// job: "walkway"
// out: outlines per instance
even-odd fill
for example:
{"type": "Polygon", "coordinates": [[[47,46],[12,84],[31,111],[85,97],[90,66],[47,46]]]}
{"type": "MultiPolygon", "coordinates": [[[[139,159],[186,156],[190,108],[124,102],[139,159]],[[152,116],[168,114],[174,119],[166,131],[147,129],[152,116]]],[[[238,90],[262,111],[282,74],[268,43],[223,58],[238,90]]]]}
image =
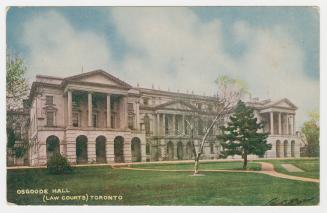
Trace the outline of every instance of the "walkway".
{"type": "Polygon", "coordinates": [[[305,172],[303,170],[297,167],[292,164],[281,164],[281,166],[289,172],[305,172]]]}
{"type": "MultiPolygon", "coordinates": [[[[205,172],[225,172],[252,173],[256,173],[268,175],[275,177],[287,179],[308,182],[320,183],[319,179],[310,178],[295,176],[280,173],[274,170],[273,164],[265,162],[257,162],[261,164],[261,171],[241,170],[229,170],[217,169],[219,170],[211,169],[207,170],[207,169],[200,170],[200,171],[205,172]]],[[[112,168],[117,169],[131,170],[144,171],[153,171],[172,172],[192,172],[195,170],[181,170],[161,169],[141,168],[135,168],[129,167],[128,163],[125,163],[127,164],[116,166],[118,165],[112,165],[112,168]]]]}
{"type": "Polygon", "coordinates": [[[307,182],[313,182],[318,183],[321,181],[318,179],[310,178],[295,176],[285,174],[277,172],[274,169],[273,164],[264,162],[257,162],[261,164],[262,170],[257,172],[260,173],[261,173],[276,177],[288,179],[293,180],[297,180],[307,182]]]}

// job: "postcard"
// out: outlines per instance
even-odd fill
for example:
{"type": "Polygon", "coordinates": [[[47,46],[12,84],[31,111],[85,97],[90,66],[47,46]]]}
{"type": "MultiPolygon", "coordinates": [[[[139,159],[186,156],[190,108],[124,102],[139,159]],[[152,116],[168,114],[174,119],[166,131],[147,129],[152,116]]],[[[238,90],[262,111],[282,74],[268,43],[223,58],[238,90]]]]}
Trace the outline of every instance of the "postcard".
{"type": "Polygon", "coordinates": [[[319,148],[320,124],[320,70],[319,66],[320,28],[320,16],[319,7],[309,6],[163,6],[141,7],[97,6],[23,6],[9,6],[6,15],[6,134],[7,205],[31,205],[174,206],[317,206],[320,202],[320,152],[319,148]]]}

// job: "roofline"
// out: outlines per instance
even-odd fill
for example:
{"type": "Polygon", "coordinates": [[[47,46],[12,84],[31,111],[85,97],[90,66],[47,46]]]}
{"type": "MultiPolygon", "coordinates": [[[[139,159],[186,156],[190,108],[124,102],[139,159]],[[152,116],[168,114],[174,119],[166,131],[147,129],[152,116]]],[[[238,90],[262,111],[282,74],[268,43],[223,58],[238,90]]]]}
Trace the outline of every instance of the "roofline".
{"type": "Polygon", "coordinates": [[[94,73],[101,73],[108,77],[110,79],[116,81],[121,84],[130,89],[133,88],[131,85],[120,79],[116,77],[101,69],[96,69],[98,70],[93,70],[88,72],[75,75],[64,78],[63,81],[73,80],[77,78],[79,78],[81,77],[90,75],[94,73]]]}
{"type": "Polygon", "coordinates": [[[36,78],[46,78],[58,80],[63,80],[64,78],[57,77],[55,76],[41,75],[36,75],[36,78]]]}
{"type": "Polygon", "coordinates": [[[184,97],[187,96],[187,98],[195,98],[208,100],[212,100],[212,101],[216,100],[216,97],[210,96],[206,96],[194,94],[183,93],[177,92],[166,91],[162,90],[152,89],[146,88],[134,87],[134,89],[136,89],[140,90],[141,94],[142,93],[148,94],[147,93],[157,94],[159,93],[163,95],[169,95],[180,96],[184,97]]]}

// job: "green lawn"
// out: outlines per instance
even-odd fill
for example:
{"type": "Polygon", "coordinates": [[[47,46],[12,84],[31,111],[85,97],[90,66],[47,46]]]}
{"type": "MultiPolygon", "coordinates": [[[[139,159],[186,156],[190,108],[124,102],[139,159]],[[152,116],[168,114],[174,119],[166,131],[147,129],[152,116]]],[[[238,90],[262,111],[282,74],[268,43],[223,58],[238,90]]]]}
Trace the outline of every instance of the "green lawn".
{"type": "MultiPolygon", "coordinates": [[[[189,162],[191,163],[168,164],[159,164],[161,163],[155,164],[154,163],[148,164],[141,164],[131,165],[131,167],[136,168],[158,169],[171,170],[193,170],[194,168],[194,162],[189,162]]],[[[199,168],[205,170],[215,169],[217,170],[221,169],[234,170],[242,170],[243,164],[243,162],[238,162],[200,162],[200,164],[199,168]]],[[[261,167],[259,163],[255,162],[248,162],[248,170],[253,170],[257,171],[261,170],[261,167]]]]}
{"type": "Polygon", "coordinates": [[[259,161],[265,162],[269,162],[273,164],[276,171],[290,175],[305,177],[307,177],[319,179],[319,158],[315,158],[311,159],[297,159],[277,160],[261,160],[259,161]],[[292,164],[297,167],[303,170],[305,172],[289,172],[280,165],[283,164],[292,164]]]}
{"type": "MultiPolygon", "coordinates": [[[[105,205],[266,205],[273,200],[270,204],[314,205],[319,202],[319,184],[313,183],[289,180],[277,178],[262,174],[248,173],[205,172],[205,176],[191,176],[192,172],[171,172],[139,171],[115,169],[108,167],[82,167],[74,169],[74,174],[64,175],[49,175],[45,169],[30,169],[8,170],[7,175],[7,189],[8,193],[7,197],[8,201],[17,204],[46,205],[64,204],[68,205],[72,204],[105,205]],[[60,200],[43,203],[42,199],[44,195],[17,195],[17,189],[39,189],[44,188],[50,189],[57,188],[66,188],[70,191],[67,195],[116,195],[123,195],[123,200],[110,201],[88,200],[88,202],[82,201],[70,201],[60,200]]],[[[236,168],[235,164],[223,163],[210,163],[201,165],[201,169],[208,168],[222,169],[231,168],[236,168]]],[[[189,164],[182,164],[174,167],[183,168],[188,168],[189,164]]],[[[175,165],[165,165],[171,168],[175,165]]],[[[250,166],[257,167],[256,163],[250,166]]],[[[153,166],[150,163],[145,166],[153,166]]],[[[238,164],[243,165],[239,162],[233,162],[238,164]]],[[[59,194],[60,197],[65,194],[59,194]]]]}

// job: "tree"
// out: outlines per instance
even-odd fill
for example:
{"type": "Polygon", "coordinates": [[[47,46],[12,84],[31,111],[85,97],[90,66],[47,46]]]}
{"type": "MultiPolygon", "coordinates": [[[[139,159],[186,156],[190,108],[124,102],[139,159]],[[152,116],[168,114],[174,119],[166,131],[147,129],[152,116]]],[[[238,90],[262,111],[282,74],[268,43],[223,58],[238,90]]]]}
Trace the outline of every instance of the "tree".
{"type": "Polygon", "coordinates": [[[199,166],[201,155],[203,154],[203,150],[204,146],[207,141],[208,137],[214,126],[223,121],[226,115],[230,114],[233,108],[236,104],[244,95],[249,94],[248,90],[244,82],[230,77],[225,75],[220,75],[215,82],[218,86],[218,90],[215,96],[215,100],[213,106],[213,111],[215,114],[213,120],[208,123],[208,125],[203,127],[204,136],[203,134],[198,150],[197,151],[194,142],[194,134],[198,127],[196,124],[196,121],[201,114],[206,112],[201,112],[201,110],[193,115],[191,120],[186,120],[187,126],[190,132],[190,139],[195,162],[194,167],[194,174],[199,174],[199,166]]]}
{"type": "Polygon", "coordinates": [[[320,133],[319,116],[319,112],[310,112],[309,114],[310,120],[305,122],[304,123],[302,128],[301,131],[304,135],[306,140],[306,155],[310,157],[315,157],[319,156],[319,137],[320,133]]]}
{"type": "Polygon", "coordinates": [[[225,156],[234,155],[241,155],[244,160],[243,169],[247,169],[247,156],[250,154],[258,155],[259,156],[263,156],[266,151],[271,149],[271,144],[267,144],[267,140],[268,134],[259,132],[257,131],[263,128],[263,122],[258,123],[256,118],[254,116],[253,109],[246,106],[244,102],[239,101],[235,109],[234,113],[230,116],[230,120],[227,124],[227,126],[221,126],[222,135],[218,137],[222,140],[223,153],[225,156]]]}
{"type": "Polygon", "coordinates": [[[13,56],[9,53],[7,53],[6,58],[6,92],[7,110],[14,110],[18,109],[22,107],[22,103],[24,98],[27,97],[28,88],[28,84],[24,76],[26,72],[26,67],[24,63],[23,59],[17,56],[13,56]]]}

